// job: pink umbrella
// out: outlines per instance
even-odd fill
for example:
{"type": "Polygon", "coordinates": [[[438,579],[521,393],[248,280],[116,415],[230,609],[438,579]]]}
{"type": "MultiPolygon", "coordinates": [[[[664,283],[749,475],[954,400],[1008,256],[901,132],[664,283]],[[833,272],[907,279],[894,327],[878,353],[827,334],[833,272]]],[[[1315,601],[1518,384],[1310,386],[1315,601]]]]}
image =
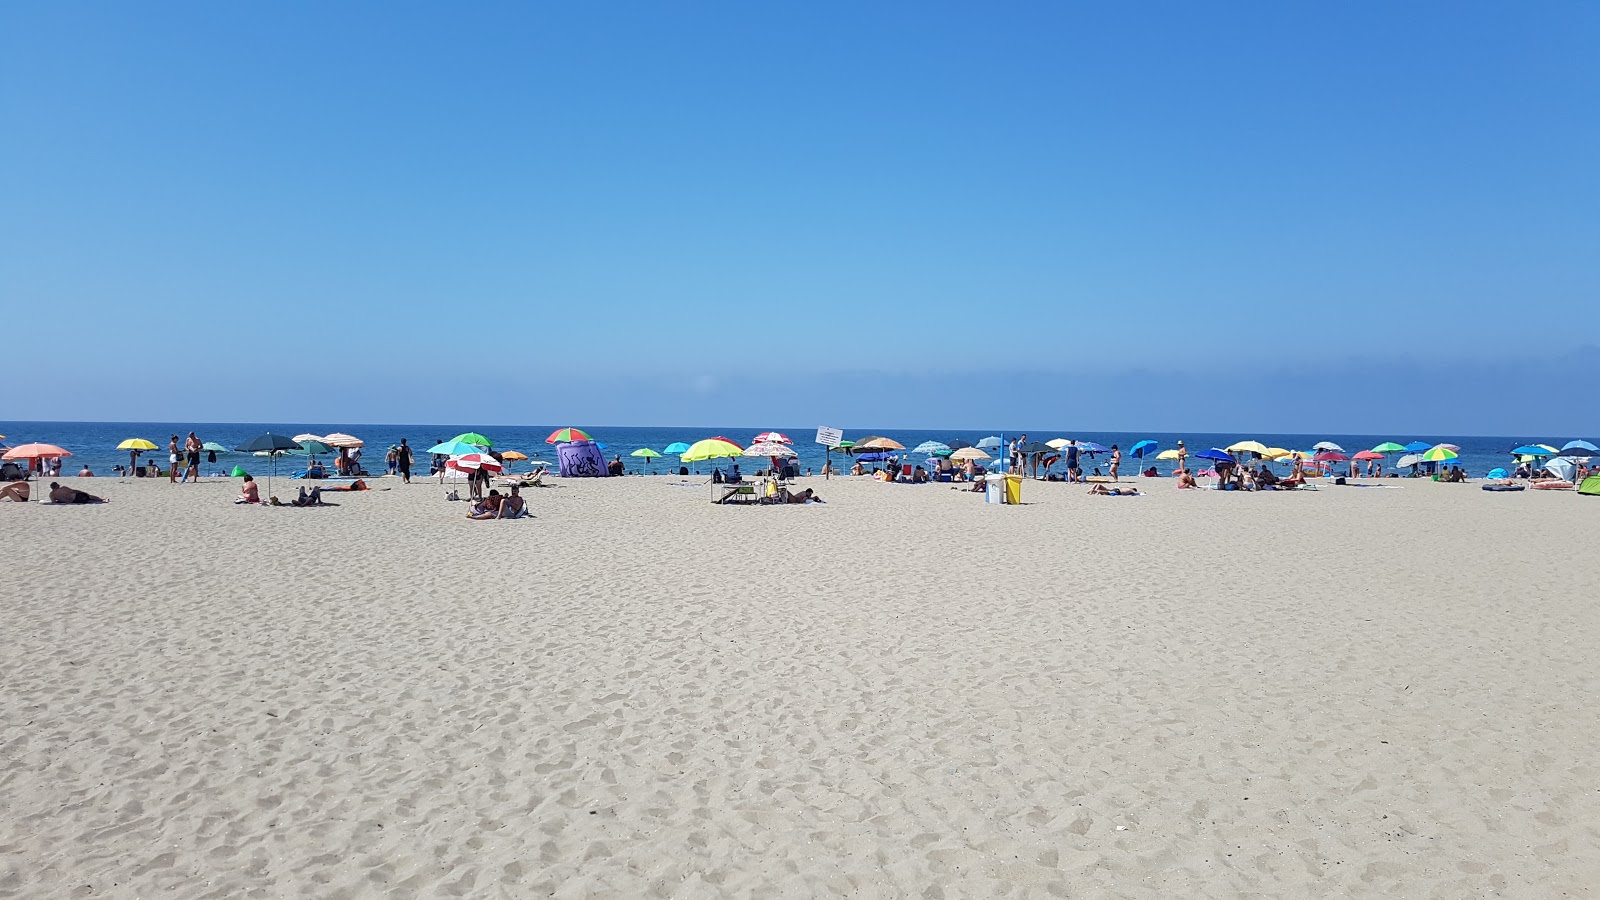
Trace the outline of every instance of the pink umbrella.
{"type": "Polygon", "coordinates": [[[1380,460],[1385,458],[1384,454],[1369,450],[1365,450],[1356,453],[1352,458],[1359,461],[1365,461],[1380,460]]]}
{"type": "Polygon", "coordinates": [[[1349,461],[1350,457],[1344,454],[1333,451],[1324,451],[1318,453],[1314,456],[1314,460],[1318,462],[1334,462],[1349,461]]]}
{"type": "Polygon", "coordinates": [[[789,437],[781,433],[774,431],[768,431],[755,436],[752,443],[772,443],[791,444],[792,442],[789,437]]]}

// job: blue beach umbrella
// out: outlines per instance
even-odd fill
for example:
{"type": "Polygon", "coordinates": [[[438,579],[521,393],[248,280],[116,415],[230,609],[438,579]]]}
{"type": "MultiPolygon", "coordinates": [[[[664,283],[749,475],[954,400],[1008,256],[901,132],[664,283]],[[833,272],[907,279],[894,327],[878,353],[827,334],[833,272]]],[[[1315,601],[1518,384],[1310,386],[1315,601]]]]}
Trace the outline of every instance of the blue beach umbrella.
{"type": "Polygon", "coordinates": [[[981,449],[992,449],[999,448],[1002,442],[1000,437],[996,436],[989,436],[982,439],[978,442],[977,447],[981,449]]]}
{"type": "Polygon", "coordinates": [[[1092,454],[1097,453],[1110,453],[1109,448],[1101,444],[1091,441],[1080,441],[1078,444],[1080,451],[1092,454]]]}
{"type": "Polygon", "coordinates": [[[482,447],[455,439],[452,439],[429,448],[423,452],[432,455],[438,455],[457,456],[482,452],[482,447]]]}
{"type": "Polygon", "coordinates": [[[1145,439],[1136,443],[1131,447],[1129,452],[1132,457],[1137,459],[1141,459],[1155,452],[1159,446],[1157,441],[1149,439],[1145,439]]]}
{"type": "Polygon", "coordinates": [[[1600,455],[1600,449],[1594,444],[1584,440],[1573,440],[1562,446],[1562,455],[1567,456],[1572,456],[1576,455],[1580,452],[1586,455],[1600,455]]]}
{"type": "Polygon", "coordinates": [[[1220,449],[1213,448],[1200,451],[1192,455],[1197,459],[1202,459],[1215,462],[1225,462],[1232,463],[1237,462],[1233,456],[1220,449]]]}
{"type": "Polygon", "coordinates": [[[673,442],[662,450],[663,455],[680,455],[688,451],[691,447],[687,442],[673,442]]]}
{"type": "Polygon", "coordinates": [[[1510,452],[1517,455],[1534,456],[1541,456],[1556,455],[1547,448],[1537,445],[1524,445],[1514,449],[1510,452]]]}
{"type": "Polygon", "coordinates": [[[1403,448],[1409,453],[1422,453],[1431,449],[1436,445],[1421,441],[1413,441],[1403,448]]]}

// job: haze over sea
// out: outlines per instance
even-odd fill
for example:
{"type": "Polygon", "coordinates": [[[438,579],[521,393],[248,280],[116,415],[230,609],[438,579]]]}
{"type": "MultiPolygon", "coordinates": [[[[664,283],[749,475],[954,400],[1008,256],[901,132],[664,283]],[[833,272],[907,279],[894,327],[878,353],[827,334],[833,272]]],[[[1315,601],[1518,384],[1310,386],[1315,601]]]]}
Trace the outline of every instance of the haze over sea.
{"type": "MultiPolygon", "coordinates": [[[[554,450],[544,439],[563,424],[527,426],[489,426],[469,424],[189,423],[151,422],[0,422],[0,431],[11,445],[36,440],[59,445],[75,454],[63,464],[63,472],[75,472],[86,462],[97,475],[111,475],[111,466],[127,462],[127,453],[114,448],[128,437],[145,437],[163,449],[143,456],[164,465],[166,440],[172,433],[183,437],[193,429],[203,440],[233,447],[265,431],[288,435],[342,431],[363,439],[368,447],[362,461],[369,472],[381,469],[384,449],[404,438],[421,452],[436,441],[474,430],[494,440],[496,449],[512,449],[554,460],[554,450]]],[[[974,444],[986,436],[1026,434],[1035,441],[1066,437],[1129,448],[1138,440],[1155,439],[1164,450],[1182,439],[1192,451],[1252,439],[1273,447],[1306,450],[1319,441],[1332,441],[1352,453],[1387,441],[1459,444],[1461,465],[1472,477],[1482,477],[1490,468],[1509,465],[1509,449],[1522,444],[1544,442],[1559,446],[1572,437],[1594,438],[1590,435],[1479,436],[1411,434],[1229,434],[1194,432],[1128,432],[1076,431],[1031,427],[1005,430],[846,429],[846,440],[874,433],[890,437],[911,448],[924,441],[962,439],[974,444]]],[[[825,449],[814,443],[816,425],[633,427],[578,425],[607,446],[607,457],[620,453],[630,471],[668,472],[682,464],[676,459],[661,458],[650,464],[629,454],[644,446],[659,451],[671,443],[722,435],[746,446],[759,431],[777,430],[792,438],[801,466],[821,470],[825,449]]],[[[203,473],[225,472],[237,463],[252,471],[266,471],[267,461],[231,453],[203,466],[203,473]]],[[[1130,459],[1122,468],[1127,475],[1153,463],[1165,474],[1172,468],[1169,462],[1139,463],[1130,459]]],[[[693,472],[709,472],[707,463],[689,466],[693,472]]],[[[298,464],[280,460],[279,471],[287,471],[298,464]]],[[[1104,464],[1104,456],[1087,468],[1104,464]]],[[[1398,455],[1392,453],[1387,459],[1390,466],[1398,455]]]]}

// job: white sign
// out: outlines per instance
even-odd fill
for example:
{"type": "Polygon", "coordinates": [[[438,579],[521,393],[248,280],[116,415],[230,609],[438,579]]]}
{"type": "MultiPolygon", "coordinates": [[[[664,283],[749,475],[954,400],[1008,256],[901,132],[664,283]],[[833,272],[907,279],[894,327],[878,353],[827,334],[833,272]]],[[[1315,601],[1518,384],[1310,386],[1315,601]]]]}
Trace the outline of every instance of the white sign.
{"type": "Polygon", "coordinates": [[[815,443],[831,448],[837,448],[843,440],[843,430],[824,426],[820,426],[817,431],[815,443]]]}

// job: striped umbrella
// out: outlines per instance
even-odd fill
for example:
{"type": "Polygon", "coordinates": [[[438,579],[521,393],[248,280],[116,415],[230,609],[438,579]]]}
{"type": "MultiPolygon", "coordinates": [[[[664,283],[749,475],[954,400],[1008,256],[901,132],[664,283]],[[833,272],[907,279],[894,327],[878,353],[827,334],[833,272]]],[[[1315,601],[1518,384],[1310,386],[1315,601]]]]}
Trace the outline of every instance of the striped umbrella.
{"type": "Polygon", "coordinates": [[[504,465],[500,462],[487,454],[479,453],[470,453],[454,457],[447,461],[447,467],[466,472],[474,471],[481,469],[493,473],[504,472],[504,465]]]}
{"type": "Polygon", "coordinates": [[[553,431],[545,442],[551,444],[566,443],[581,440],[592,440],[588,433],[580,429],[568,427],[553,431]]]}

